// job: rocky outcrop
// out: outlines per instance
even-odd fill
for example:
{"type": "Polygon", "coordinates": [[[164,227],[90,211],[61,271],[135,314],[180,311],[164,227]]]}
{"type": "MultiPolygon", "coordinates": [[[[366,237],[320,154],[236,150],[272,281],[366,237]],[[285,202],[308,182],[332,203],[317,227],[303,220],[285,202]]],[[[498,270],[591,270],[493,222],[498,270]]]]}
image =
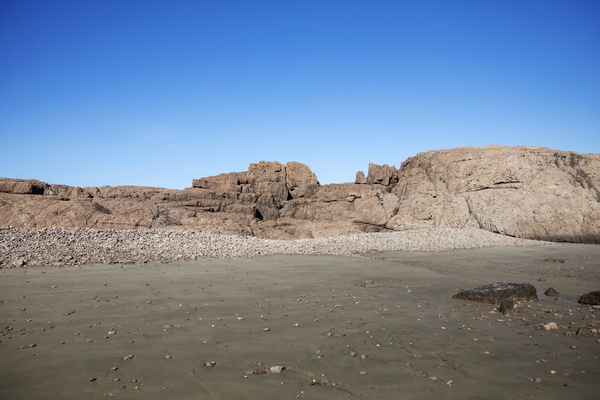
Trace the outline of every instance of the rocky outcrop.
{"type": "Polygon", "coordinates": [[[461,148],[421,153],[405,161],[398,172],[399,180],[392,191],[400,200],[399,212],[387,223],[386,228],[397,230],[433,227],[476,227],[511,236],[534,239],[596,243],[600,243],[600,154],[584,155],[537,147],[514,147],[490,146],[482,148],[461,148]]]}
{"type": "Polygon", "coordinates": [[[249,166],[248,171],[227,173],[193,180],[191,188],[180,190],[132,186],[83,188],[51,184],[34,180],[0,179],[0,226],[37,227],[86,227],[124,229],[149,228],[193,229],[207,232],[283,239],[329,236],[352,233],[435,228],[480,228],[515,237],[561,241],[600,243],[600,154],[585,155],[536,147],[514,147],[491,146],[480,148],[460,148],[420,153],[402,163],[401,168],[370,163],[367,176],[359,170],[354,183],[320,185],[315,175],[306,165],[299,163],[260,162],[249,166]]]}

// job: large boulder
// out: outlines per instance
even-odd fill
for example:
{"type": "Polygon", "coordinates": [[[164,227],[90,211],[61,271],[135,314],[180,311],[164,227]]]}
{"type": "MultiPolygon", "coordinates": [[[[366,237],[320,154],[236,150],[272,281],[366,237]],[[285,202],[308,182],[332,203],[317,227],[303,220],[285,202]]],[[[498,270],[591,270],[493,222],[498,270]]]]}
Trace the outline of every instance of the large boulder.
{"type": "Polygon", "coordinates": [[[483,303],[494,304],[499,304],[504,300],[513,300],[538,301],[537,292],[536,288],[533,285],[526,283],[519,284],[515,283],[498,282],[467,290],[461,291],[451,297],[456,299],[460,299],[483,303]]]}
{"type": "Polygon", "coordinates": [[[582,295],[578,301],[579,303],[589,305],[600,305],[600,291],[594,291],[586,294],[582,295]]]}

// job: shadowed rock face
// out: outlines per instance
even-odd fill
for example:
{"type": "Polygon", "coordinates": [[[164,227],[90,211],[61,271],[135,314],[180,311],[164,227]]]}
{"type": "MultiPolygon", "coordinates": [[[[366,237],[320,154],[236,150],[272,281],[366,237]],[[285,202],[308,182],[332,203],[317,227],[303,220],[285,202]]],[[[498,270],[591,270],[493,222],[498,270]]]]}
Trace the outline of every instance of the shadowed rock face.
{"type": "Polygon", "coordinates": [[[393,166],[370,164],[367,176],[359,170],[355,183],[320,185],[315,175],[306,165],[299,163],[260,162],[249,166],[248,171],[229,173],[193,180],[191,188],[180,190],[132,186],[83,188],[50,184],[34,180],[0,179],[0,225],[26,227],[87,227],[120,229],[153,228],[195,229],[207,232],[283,239],[328,236],[352,233],[444,227],[461,228],[476,227],[511,236],[542,240],[600,243],[600,154],[585,155],[537,147],[514,147],[490,146],[479,148],[460,148],[420,153],[404,161],[399,169],[393,166]]]}

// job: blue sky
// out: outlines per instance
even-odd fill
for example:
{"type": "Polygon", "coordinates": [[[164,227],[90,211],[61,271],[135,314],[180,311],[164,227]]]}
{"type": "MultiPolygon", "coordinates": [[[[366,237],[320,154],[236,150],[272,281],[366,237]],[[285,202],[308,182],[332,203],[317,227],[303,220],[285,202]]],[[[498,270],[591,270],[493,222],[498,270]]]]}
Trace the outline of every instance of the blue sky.
{"type": "Polygon", "coordinates": [[[457,1],[312,1],[148,1],[60,1],[0,0],[0,176],[41,180],[78,186],[122,185],[127,184],[179,188],[190,187],[192,179],[228,172],[247,170],[248,164],[262,160],[306,163],[323,183],[354,181],[356,171],[366,171],[369,162],[397,165],[417,152],[462,146],[505,145],[535,145],[584,153],[600,153],[600,1],[457,1]]]}

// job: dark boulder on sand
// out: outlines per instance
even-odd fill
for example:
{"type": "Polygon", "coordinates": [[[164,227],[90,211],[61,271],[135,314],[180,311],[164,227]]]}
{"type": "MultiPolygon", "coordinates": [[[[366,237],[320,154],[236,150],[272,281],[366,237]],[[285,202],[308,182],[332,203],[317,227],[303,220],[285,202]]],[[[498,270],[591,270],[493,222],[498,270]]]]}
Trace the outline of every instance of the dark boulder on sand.
{"type": "Polygon", "coordinates": [[[589,305],[600,305],[600,291],[594,291],[586,294],[582,295],[578,301],[579,303],[589,305]]]}
{"type": "Polygon", "coordinates": [[[520,299],[528,301],[538,301],[537,292],[536,288],[532,285],[527,283],[520,284],[516,283],[497,282],[472,289],[459,292],[452,297],[456,299],[461,299],[490,304],[499,304],[504,300],[509,299],[511,300],[520,299]]]}

